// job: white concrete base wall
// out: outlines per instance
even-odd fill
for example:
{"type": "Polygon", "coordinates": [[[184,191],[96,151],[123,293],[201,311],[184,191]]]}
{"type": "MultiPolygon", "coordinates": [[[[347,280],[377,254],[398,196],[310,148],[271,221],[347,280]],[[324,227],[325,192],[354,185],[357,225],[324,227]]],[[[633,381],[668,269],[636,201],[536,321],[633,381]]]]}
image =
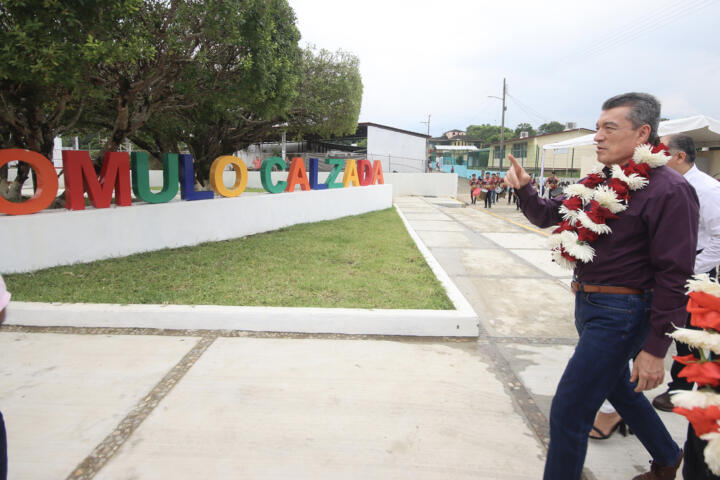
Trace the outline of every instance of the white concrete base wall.
{"type": "Polygon", "coordinates": [[[4,254],[0,256],[0,273],[26,272],[54,266],[87,262],[107,258],[125,256],[140,252],[194,245],[204,242],[224,240],[274,230],[296,224],[329,220],[392,207],[392,185],[373,186],[265,195],[242,195],[238,197],[195,201],[174,201],[164,204],[138,204],[128,207],[113,207],[106,209],[88,209],[83,211],[49,210],[30,215],[18,216],[0,216],[0,241],[4,254]]]}
{"type": "Polygon", "coordinates": [[[23,302],[13,302],[8,306],[7,325],[171,329],[232,330],[270,332],[319,333],[420,336],[427,337],[478,337],[478,320],[474,312],[455,310],[407,310],[328,308],[247,307],[241,306],[129,305],[95,304],[71,304],[23,302]]]}
{"type": "Polygon", "coordinates": [[[393,185],[393,197],[412,196],[451,197],[455,198],[457,195],[457,186],[458,178],[457,174],[453,173],[390,173],[384,172],[384,183],[393,185]]]}

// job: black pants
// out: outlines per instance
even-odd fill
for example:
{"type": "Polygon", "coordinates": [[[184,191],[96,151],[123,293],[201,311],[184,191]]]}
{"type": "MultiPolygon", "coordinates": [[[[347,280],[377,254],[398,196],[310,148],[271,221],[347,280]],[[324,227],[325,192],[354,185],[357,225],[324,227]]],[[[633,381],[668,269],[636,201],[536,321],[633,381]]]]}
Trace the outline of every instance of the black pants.
{"type": "Polygon", "coordinates": [[[684,479],[701,480],[720,480],[720,476],[714,475],[709,469],[705,461],[704,454],[704,450],[708,442],[697,437],[691,423],[688,427],[687,439],[684,448],[684,458],[682,472],[684,479]]]}
{"type": "Polygon", "coordinates": [[[5,427],[3,417],[0,411],[0,480],[7,480],[7,440],[5,427]]]}

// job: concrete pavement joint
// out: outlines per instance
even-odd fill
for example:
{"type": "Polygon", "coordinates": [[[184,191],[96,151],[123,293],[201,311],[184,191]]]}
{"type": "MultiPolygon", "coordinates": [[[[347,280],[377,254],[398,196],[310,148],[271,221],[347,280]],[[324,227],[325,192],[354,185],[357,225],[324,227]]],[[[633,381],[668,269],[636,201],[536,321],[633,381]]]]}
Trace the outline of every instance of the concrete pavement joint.
{"type": "Polygon", "coordinates": [[[117,426],[68,476],[66,480],[90,480],[101,470],[140,425],[166,396],[216,339],[217,335],[209,335],[200,339],[197,343],[160,381],[147,395],[143,397],[133,409],[117,426]]]}
{"type": "Polygon", "coordinates": [[[44,326],[6,325],[0,326],[0,332],[35,333],[44,333],[78,335],[123,335],[196,337],[213,336],[223,338],[236,338],[240,337],[253,338],[313,339],[362,340],[391,341],[399,341],[411,343],[434,343],[438,342],[451,343],[469,343],[477,340],[476,336],[464,337],[415,336],[393,335],[318,333],[274,332],[266,332],[235,330],[176,329],[141,328],[103,327],[44,326]]]}

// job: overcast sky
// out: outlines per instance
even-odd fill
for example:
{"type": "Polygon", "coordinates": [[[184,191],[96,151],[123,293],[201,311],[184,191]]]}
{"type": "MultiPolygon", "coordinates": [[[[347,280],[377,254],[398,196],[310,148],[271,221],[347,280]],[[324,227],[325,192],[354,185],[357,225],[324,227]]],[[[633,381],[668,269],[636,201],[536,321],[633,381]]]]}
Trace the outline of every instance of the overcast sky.
{"type": "Polygon", "coordinates": [[[506,125],[513,128],[523,121],[535,126],[550,121],[577,122],[579,127],[593,128],[603,101],[613,95],[629,91],[644,91],[656,95],[663,104],[663,116],[673,119],[700,113],[720,119],[720,0],[607,0],[603,1],[553,0],[549,2],[456,0],[449,2],[421,0],[288,0],[296,14],[303,45],[310,44],[330,50],[343,49],[359,56],[364,89],[360,120],[425,133],[427,116],[431,114],[430,134],[436,136],[452,128],[464,129],[471,124],[501,124],[501,101],[487,96],[501,96],[503,76],[507,78],[508,94],[506,125]]]}

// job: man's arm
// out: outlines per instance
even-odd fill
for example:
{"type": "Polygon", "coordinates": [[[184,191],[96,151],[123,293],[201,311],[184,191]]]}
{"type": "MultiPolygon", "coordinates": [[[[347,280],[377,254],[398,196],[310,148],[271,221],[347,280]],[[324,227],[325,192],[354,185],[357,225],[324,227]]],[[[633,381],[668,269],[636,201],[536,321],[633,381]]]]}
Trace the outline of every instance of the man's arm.
{"type": "Polygon", "coordinates": [[[650,237],[650,261],[654,276],[654,290],[651,306],[650,333],[642,350],[660,358],[664,357],[672,339],[665,334],[674,330],[674,326],[683,326],[687,320],[685,286],[686,282],[693,274],[697,241],[699,207],[696,193],[689,184],[676,185],[672,190],[652,203],[645,216],[650,237]]]}
{"type": "Polygon", "coordinates": [[[561,199],[544,199],[539,197],[538,192],[531,186],[531,178],[523,168],[512,155],[508,155],[512,165],[505,177],[508,184],[516,189],[517,195],[521,202],[520,206],[523,213],[532,223],[539,227],[544,228],[557,224],[562,220],[559,210],[561,203],[561,199]]]}

